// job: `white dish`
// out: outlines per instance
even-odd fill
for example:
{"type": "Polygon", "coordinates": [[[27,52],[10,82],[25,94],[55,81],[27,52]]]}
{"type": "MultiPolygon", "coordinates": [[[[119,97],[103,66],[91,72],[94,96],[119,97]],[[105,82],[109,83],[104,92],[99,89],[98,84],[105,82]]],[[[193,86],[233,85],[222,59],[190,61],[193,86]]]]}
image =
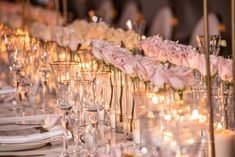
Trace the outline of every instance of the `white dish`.
{"type": "MultiPolygon", "coordinates": [[[[39,148],[44,146],[51,142],[62,141],[63,137],[63,130],[61,127],[55,127],[55,130],[52,129],[51,131],[43,133],[39,133],[42,134],[50,134],[54,136],[49,136],[47,137],[43,135],[42,137],[46,137],[40,140],[32,140],[28,142],[23,142],[28,140],[27,139],[27,138],[22,140],[22,143],[16,143],[19,142],[19,138],[18,140],[16,139],[20,136],[11,136],[8,138],[16,138],[14,143],[14,141],[13,141],[6,143],[4,143],[0,144],[0,152],[15,151],[23,150],[27,150],[39,148]],[[62,131],[60,134],[55,134],[56,131],[58,133],[58,131],[62,131]]],[[[72,136],[71,132],[68,132],[68,139],[71,139],[72,137],[72,136]]],[[[36,135],[39,136],[41,135],[36,135]]],[[[1,152],[0,154],[1,156],[1,152]]]]}
{"type": "Polygon", "coordinates": [[[0,95],[5,95],[9,94],[17,92],[16,91],[16,89],[10,88],[8,89],[0,89],[0,95]]]}
{"type": "Polygon", "coordinates": [[[11,136],[0,136],[0,143],[5,144],[13,144],[20,143],[18,144],[25,143],[36,142],[42,140],[48,139],[53,137],[57,137],[58,136],[63,135],[64,132],[62,127],[60,126],[56,126],[54,127],[47,131],[49,132],[36,133],[27,135],[11,136]]]}
{"type": "Polygon", "coordinates": [[[33,143],[29,143],[13,144],[0,144],[0,151],[4,152],[7,151],[15,151],[26,150],[40,148],[48,144],[50,142],[41,142],[35,143],[31,142],[33,143]]]}
{"type": "Polygon", "coordinates": [[[10,144],[0,144],[0,151],[4,152],[9,151],[13,151],[26,150],[39,148],[44,146],[51,142],[57,141],[61,140],[62,142],[62,135],[58,136],[57,136],[50,138],[46,139],[35,142],[24,143],[10,144]]]}
{"type": "Polygon", "coordinates": [[[8,131],[17,130],[21,130],[33,128],[39,127],[42,125],[38,125],[36,124],[37,125],[31,124],[33,125],[29,124],[31,125],[23,125],[11,124],[9,125],[0,125],[0,131],[8,131]]]}
{"type": "Polygon", "coordinates": [[[47,115],[34,115],[30,116],[14,117],[8,117],[0,118],[0,125],[7,124],[13,124],[11,123],[15,124],[16,122],[23,121],[38,121],[47,119],[49,117],[59,117],[59,115],[57,114],[49,114],[47,115]]]}

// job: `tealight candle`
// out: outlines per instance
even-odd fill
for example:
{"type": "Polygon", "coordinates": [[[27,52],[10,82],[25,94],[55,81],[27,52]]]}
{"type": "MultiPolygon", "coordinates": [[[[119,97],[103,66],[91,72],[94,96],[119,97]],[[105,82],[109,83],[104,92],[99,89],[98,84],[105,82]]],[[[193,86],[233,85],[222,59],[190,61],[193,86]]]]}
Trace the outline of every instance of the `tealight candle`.
{"type": "Polygon", "coordinates": [[[116,127],[115,122],[116,124],[115,119],[115,111],[110,111],[110,120],[111,128],[114,129],[116,127]]]}
{"type": "Polygon", "coordinates": [[[235,153],[235,149],[234,151],[235,146],[234,144],[235,134],[234,132],[226,129],[220,129],[215,131],[215,151],[216,157],[234,157],[235,153]]]}
{"type": "Polygon", "coordinates": [[[136,120],[134,121],[133,134],[133,142],[137,144],[140,144],[140,120],[136,120]]]}
{"type": "Polygon", "coordinates": [[[100,121],[104,121],[104,110],[98,112],[99,118],[100,121]]]}

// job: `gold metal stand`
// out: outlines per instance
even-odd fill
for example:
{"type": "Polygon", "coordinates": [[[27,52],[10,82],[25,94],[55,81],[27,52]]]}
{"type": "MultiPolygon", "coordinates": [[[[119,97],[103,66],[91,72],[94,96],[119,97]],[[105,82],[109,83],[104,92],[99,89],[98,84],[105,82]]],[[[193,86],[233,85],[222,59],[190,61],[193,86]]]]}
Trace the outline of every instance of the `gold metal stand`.
{"type": "Polygon", "coordinates": [[[211,150],[211,157],[215,157],[215,153],[214,136],[214,129],[213,124],[214,124],[213,120],[214,118],[213,114],[212,97],[211,83],[210,66],[210,60],[209,43],[209,37],[208,20],[208,0],[203,0],[203,4],[204,22],[204,27],[205,41],[204,39],[205,45],[204,53],[206,56],[206,62],[207,80],[207,90],[208,104],[210,109],[209,126],[210,136],[211,144],[210,142],[211,150]]]}
{"type": "Polygon", "coordinates": [[[67,22],[68,15],[67,4],[67,0],[63,0],[63,12],[64,22],[65,20],[64,24],[68,23],[67,22]]]}
{"type": "Polygon", "coordinates": [[[233,102],[235,102],[235,83],[234,85],[235,81],[235,0],[231,0],[231,18],[232,34],[232,40],[231,45],[232,43],[232,52],[233,66],[232,70],[233,68],[233,102]]]}

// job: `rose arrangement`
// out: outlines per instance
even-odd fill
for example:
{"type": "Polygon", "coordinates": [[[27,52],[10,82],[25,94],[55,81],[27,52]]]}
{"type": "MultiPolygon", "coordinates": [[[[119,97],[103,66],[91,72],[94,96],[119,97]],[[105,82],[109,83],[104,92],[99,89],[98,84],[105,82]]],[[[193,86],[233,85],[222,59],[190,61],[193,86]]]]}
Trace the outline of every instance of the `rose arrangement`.
{"type": "Polygon", "coordinates": [[[139,35],[132,30],[124,31],[124,30],[119,28],[117,29],[110,27],[106,24],[103,22],[93,23],[95,22],[89,22],[82,20],[76,20],[71,24],[67,26],[73,28],[81,34],[83,38],[87,40],[98,39],[106,40],[114,43],[119,44],[123,43],[127,49],[128,48],[130,50],[136,48],[138,44],[140,37],[139,39],[139,35]]]}
{"type": "MultiPolygon", "coordinates": [[[[139,43],[140,49],[141,47],[144,51],[145,55],[156,58],[156,60],[163,62],[169,62],[172,64],[179,66],[183,66],[198,70],[201,74],[202,76],[206,76],[206,64],[205,55],[203,54],[198,53],[193,47],[185,45],[179,44],[176,42],[171,41],[167,40],[162,40],[162,38],[158,36],[153,36],[148,38],[147,38],[139,43]]],[[[230,59],[226,59],[212,55],[210,55],[210,64],[211,76],[215,76],[216,72],[223,81],[232,82],[232,62],[230,59]]]]}
{"type": "MultiPolygon", "coordinates": [[[[35,21],[46,24],[47,25],[59,25],[63,24],[64,21],[61,15],[57,12],[53,10],[34,6],[30,5],[27,10],[29,16],[26,15],[28,20],[35,21]]],[[[23,14],[23,8],[21,4],[19,3],[11,3],[3,1],[1,1],[0,4],[0,17],[1,21],[2,21],[9,24],[11,27],[16,28],[22,27],[23,22],[22,21],[21,15],[23,14]]]]}
{"type": "Polygon", "coordinates": [[[149,57],[137,55],[132,55],[128,49],[120,47],[120,45],[110,43],[106,41],[100,40],[92,40],[92,54],[98,59],[105,61],[105,62],[113,65],[128,75],[133,77],[137,76],[146,81],[151,81],[156,87],[160,88],[164,88],[165,84],[177,90],[181,90],[190,85],[190,82],[193,78],[193,74],[191,69],[179,66],[179,67],[170,68],[166,65],[161,64],[157,64],[155,59],[153,57],[149,57]]]}
{"type": "Polygon", "coordinates": [[[74,48],[76,44],[82,44],[82,48],[88,48],[90,44],[91,40],[96,39],[106,40],[117,44],[124,44],[126,48],[130,50],[136,48],[139,41],[139,35],[132,30],[125,31],[121,29],[115,29],[110,27],[104,23],[103,22],[95,23],[92,22],[90,23],[83,20],[75,20],[73,23],[65,27],[55,26],[46,26],[45,24],[39,23],[33,23],[30,28],[30,34],[46,41],[56,41],[59,45],[64,46],[68,46],[67,41],[69,41],[69,43],[74,42],[71,46],[74,48]],[[65,43],[61,42],[61,40],[65,40],[65,43]]]}
{"type": "Polygon", "coordinates": [[[59,26],[47,26],[43,24],[39,23],[33,23],[29,29],[29,33],[33,36],[39,39],[41,39],[45,41],[53,41],[57,43],[57,44],[61,46],[70,48],[73,51],[77,50],[78,45],[82,43],[82,39],[79,33],[72,28],[59,26]]]}

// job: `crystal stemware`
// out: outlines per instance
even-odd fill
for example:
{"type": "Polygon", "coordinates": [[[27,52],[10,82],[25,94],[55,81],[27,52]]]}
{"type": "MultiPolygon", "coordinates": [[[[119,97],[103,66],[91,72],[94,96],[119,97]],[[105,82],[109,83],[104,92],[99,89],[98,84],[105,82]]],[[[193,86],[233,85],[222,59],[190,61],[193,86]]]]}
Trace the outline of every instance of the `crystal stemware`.
{"type": "MultiPolygon", "coordinates": [[[[209,53],[212,55],[218,56],[219,54],[220,48],[220,44],[221,36],[219,35],[210,35],[209,38],[209,53]]],[[[205,45],[204,46],[205,42],[205,38],[204,35],[200,35],[202,36],[196,36],[197,43],[200,51],[204,53],[205,45]]]]}
{"type": "Polygon", "coordinates": [[[74,104],[74,84],[76,83],[78,70],[79,70],[77,62],[67,61],[53,61],[51,64],[54,80],[56,82],[57,92],[57,103],[58,107],[63,113],[62,122],[64,129],[64,136],[63,141],[64,149],[61,155],[61,156],[65,157],[69,157],[68,142],[67,138],[68,132],[69,112],[72,107],[74,104]]]}
{"type": "Polygon", "coordinates": [[[92,156],[96,153],[96,149],[97,129],[99,121],[99,113],[104,110],[104,96],[105,92],[104,83],[104,78],[103,78],[101,73],[99,74],[90,73],[88,74],[82,74],[83,79],[81,79],[82,89],[83,87],[82,102],[82,107],[84,111],[84,113],[83,118],[81,118],[83,122],[82,121],[84,127],[83,130],[84,131],[83,135],[86,146],[92,156]],[[93,78],[90,76],[95,75],[93,78]],[[87,76],[85,75],[89,75],[89,77],[87,76]]]}
{"type": "Polygon", "coordinates": [[[8,54],[9,66],[11,72],[12,78],[12,84],[16,89],[17,94],[16,95],[15,100],[17,100],[13,102],[16,106],[16,111],[21,110],[22,104],[24,99],[27,94],[24,90],[25,88],[23,87],[28,87],[30,84],[26,77],[25,76],[25,72],[22,72],[25,67],[26,58],[25,54],[26,55],[25,51],[28,43],[29,43],[29,37],[28,37],[25,35],[6,35],[5,38],[6,49],[8,54]]]}
{"type": "MultiPolygon", "coordinates": [[[[210,35],[209,38],[209,54],[214,56],[218,56],[220,52],[220,46],[221,36],[219,35],[210,35]]],[[[205,36],[203,35],[199,35],[201,36],[196,36],[197,43],[199,52],[204,54],[205,52],[205,36]]],[[[213,80],[213,85],[218,86],[218,85],[220,82],[220,80],[218,76],[217,75],[213,78],[212,82],[213,80]]],[[[202,81],[202,77],[202,75],[200,80],[201,80],[200,84],[203,84],[202,86],[205,86],[202,81]]],[[[199,75],[200,77],[200,74],[199,75]]]]}
{"type": "Polygon", "coordinates": [[[42,85],[42,103],[41,107],[45,112],[48,108],[47,101],[47,93],[48,81],[50,73],[50,63],[51,59],[52,49],[53,51],[52,44],[54,43],[49,42],[45,43],[44,41],[40,49],[39,56],[39,69],[40,81],[42,85]]]}

